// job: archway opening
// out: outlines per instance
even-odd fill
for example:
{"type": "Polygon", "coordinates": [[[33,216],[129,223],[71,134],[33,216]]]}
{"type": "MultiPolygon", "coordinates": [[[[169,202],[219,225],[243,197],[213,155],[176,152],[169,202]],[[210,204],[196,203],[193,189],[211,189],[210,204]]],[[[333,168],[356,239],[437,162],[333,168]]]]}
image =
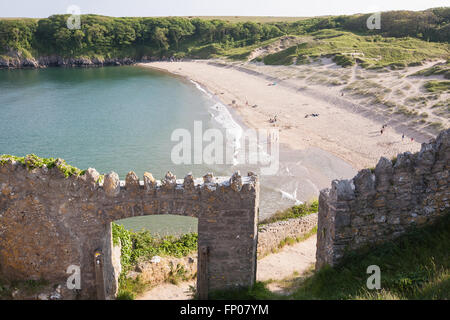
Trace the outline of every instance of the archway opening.
{"type": "Polygon", "coordinates": [[[135,299],[141,297],[148,299],[156,299],[155,292],[150,289],[163,283],[177,285],[181,284],[190,289],[186,294],[186,299],[195,294],[198,256],[198,218],[167,214],[158,215],[140,216],[117,220],[112,223],[112,245],[111,258],[113,267],[114,277],[109,277],[115,290],[117,299],[135,299]]]}

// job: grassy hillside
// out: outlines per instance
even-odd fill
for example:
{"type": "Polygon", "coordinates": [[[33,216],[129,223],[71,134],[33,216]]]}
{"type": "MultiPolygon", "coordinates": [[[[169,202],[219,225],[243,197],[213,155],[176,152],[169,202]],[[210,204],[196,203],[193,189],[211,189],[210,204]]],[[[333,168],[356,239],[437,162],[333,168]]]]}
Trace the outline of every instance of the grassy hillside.
{"type": "Polygon", "coordinates": [[[450,60],[449,60],[445,63],[441,64],[430,67],[420,71],[412,75],[413,76],[432,76],[443,75],[445,79],[450,79],[450,60]]]}
{"type": "MultiPolygon", "coordinates": [[[[172,17],[150,18],[131,17],[117,18],[89,14],[81,16],[81,25],[79,29],[67,29],[67,21],[70,15],[55,15],[41,19],[0,19],[0,54],[6,55],[16,53],[29,58],[54,54],[65,57],[90,57],[105,58],[126,57],[139,59],[145,56],[160,57],[172,56],[209,58],[215,56],[223,56],[235,59],[245,59],[251,49],[263,45],[268,41],[287,35],[313,35],[318,42],[307,43],[305,48],[299,47],[299,54],[310,55],[324,54],[334,51],[334,44],[347,52],[356,45],[360,46],[369,59],[367,63],[374,64],[379,54],[388,55],[384,50],[391,50],[393,45],[382,42],[396,42],[392,40],[382,41],[383,37],[409,37],[429,42],[448,42],[450,38],[450,8],[435,8],[423,11],[397,11],[383,12],[383,28],[379,30],[369,30],[366,26],[366,19],[371,15],[332,16],[304,18],[252,17],[172,17]],[[341,30],[353,32],[353,36],[347,33],[341,37],[326,29],[341,30]],[[378,37],[365,39],[370,45],[355,39],[356,35],[378,37]],[[327,39],[335,38],[330,43],[327,39]],[[315,33],[323,29],[323,33],[315,33]],[[378,42],[376,47],[373,42],[378,42]]],[[[398,56],[407,55],[402,48],[410,49],[410,55],[419,54],[418,58],[428,56],[428,52],[414,52],[414,47],[425,43],[409,40],[399,44],[401,52],[393,51],[392,56],[384,59],[395,62],[398,56]]],[[[351,63],[344,57],[337,57],[342,64],[351,63]]],[[[435,54],[433,45],[427,45],[430,49],[435,54]]],[[[406,56],[407,61],[415,59],[406,56]]],[[[289,57],[293,52],[288,52],[289,57]]]]}
{"type": "Polygon", "coordinates": [[[290,292],[287,296],[271,293],[266,287],[267,283],[258,282],[251,290],[224,292],[216,292],[214,297],[218,299],[348,299],[450,299],[450,231],[450,211],[437,224],[420,229],[416,229],[394,241],[386,243],[377,247],[367,247],[351,254],[338,266],[334,268],[326,267],[317,272],[310,271],[307,275],[301,277],[295,276],[279,284],[290,292]],[[366,286],[367,279],[370,275],[366,273],[367,267],[374,264],[381,268],[381,290],[369,290],[366,286]]]}
{"type": "Polygon", "coordinates": [[[370,36],[362,36],[351,32],[328,29],[313,32],[310,37],[305,37],[304,42],[298,45],[273,54],[268,55],[263,59],[264,63],[272,65],[277,64],[291,64],[295,62],[299,64],[306,63],[322,56],[331,56],[338,65],[347,66],[353,65],[358,62],[362,66],[366,68],[379,68],[388,66],[395,67],[404,67],[408,65],[420,64],[423,60],[428,59],[447,58],[450,54],[450,46],[446,43],[433,43],[414,38],[403,38],[383,37],[378,35],[370,36]]]}

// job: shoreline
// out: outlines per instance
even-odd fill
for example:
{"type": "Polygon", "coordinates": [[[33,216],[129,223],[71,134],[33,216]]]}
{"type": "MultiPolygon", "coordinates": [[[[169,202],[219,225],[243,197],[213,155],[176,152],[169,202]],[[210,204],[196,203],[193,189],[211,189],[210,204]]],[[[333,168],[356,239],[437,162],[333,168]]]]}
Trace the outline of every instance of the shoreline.
{"type": "MultiPolygon", "coordinates": [[[[295,149],[285,142],[280,140],[279,151],[279,169],[276,175],[260,175],[261,186],[260,209],[260,218],[265,219],[277,212],[299,204],[317,199],[320,190],[329,187],[332,179],[351,178],[358,172],[355,168],[335,155],[319,147],[311,146],[304,149],[295,149]]],[[[232,121],[238,125],[242,131],[255,127],[248,123],[237,110],[211,88],[197,79],[161,68],[150,66],[149,69],[164,73],[179,78],[196,86],[198,90],[225,108],[231,117],[232,121]]],[[[245,174],[248,171],[258,172],[259,167],[243,163],[237,163],[231,167],[232,171],[239,170],[245,174]]],[[[137,65],[141,67],[148,67],[144,65],[137,65]]],[[[219,126],[224,127],[220,121],[219,126]]]]}
{"type": "MultiPolygon", "coordinates": [[[[320,149],[341,159],[357,170],[375,166],[381,156],[391,158],[400,153],[407,151],[414,152],[420,150],[420,144],[416,141],[408,142],[398,145],[398,141],[402,141],[401,134],[398,129],[390,127],[381,139],[377,139],[376,134],[381,126],[378,120],[366,115],[351,111],[341,105],[333,105],[302,93],[299,89],[289,88],[278,84],[268,89],[276,92],[268,98],[278,96],[282,104],[292,104],[284,110],[281,106],[277,108],[265,107],[264,113],[272,112],[278,116],[280,111],[286,114],[276,126],[280,129],[280,144],[291,150],[306,150],[312,147],[320,149]],[[340,128],[339,132],[335,132],[331,135],[316,129],[313,136],[308,127],[298,126],[294,128],[291,123],[284,124],[286,118],[292,121],[305,122],[303,116],[295,109],[305,104],[291,100],[298,99],[312,101],[317,105],[325,105],[321,111],[331,110],[331,113],[338,113],[345,118],[347,122],[358,123],[359,128],[371,128],[371,131],[366,130],[366,136],[359,130],[354,129],[349,132],[340,128]],[[362,148],[354,147],[352,140],[357,140],[359,146],[366,146],[362,148]],[[345,147],[340,144],[341,138],[347,141],[345,147]],[[369,131],[372,136],[367,136],[369,131]]],[[[137,63],[137,66],[153,69],[197,83],[218,99],[248,128],[268,128],[272,126],[262,119],[259,111],[260,107],[252,108],[255,100],[261,101],[262,96],[267,96],[261,82],[276,79],[272,76],[261,72],[247,69],[241,66],[236,67],[222,62],[198,60],[198,61],[137,63]],[[248,90],[237,90],[236,87],[243,87],[254,86],[248,90]],[[247,100],[253,101],[246,105],[247,100]],[[236,103],[232,103],[233,99],[236,103]]],[[[333,126],[325,123],[324,127],[331,130],[333,126]]],[[[331,119],[327,119],[331,125],[335,122],[331,119]]]]}

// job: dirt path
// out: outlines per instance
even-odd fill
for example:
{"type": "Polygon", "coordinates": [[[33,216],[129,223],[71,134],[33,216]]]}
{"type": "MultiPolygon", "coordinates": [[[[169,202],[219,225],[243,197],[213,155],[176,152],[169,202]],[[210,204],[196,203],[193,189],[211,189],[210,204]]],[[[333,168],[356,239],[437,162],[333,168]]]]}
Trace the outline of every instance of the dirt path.
{"type": "Polygon", "coordinates": [[[269,255],[258,261],[257,270],[257,281],[276,280],[283,279],[290,276],[295,272],[300,274],[307,270],[315,261],[316,247],[316,234],[306,240],[293,245],[284,247],[280,252],[269,255]]]}
{"type": "MultiPolygon", "coordinates": [[[[287,246],[277,253],[269,255],[258,261],[257,270],[257,281],[276,280],[281,280],[291,276],[295,273],[301,274],[310,268],[315,261],[316,245],[316,235],[314,235],[302,242],[297,243],[291,246],[287,246]]],[[[166,283],[153,288],[137,298],[137,300],[186,300],[191,299],[191,292],[189,288],[196,285],[195,280],[187,282],[183,282],[177,285],[166,283]]],[[[283,289],[275,282],[268,285],[268,287],[271,291],[283,293],[283,289]]]]}
{"type": "Polygon", "coordinates": [[[195,286],[197,281],[193,280],[192,281],[182,282],[176,285],[169,283],[164,283],[151,289],[140,296],[135,300],[187,300],[192,299],[191,296],[190,286],[195,286]]]}

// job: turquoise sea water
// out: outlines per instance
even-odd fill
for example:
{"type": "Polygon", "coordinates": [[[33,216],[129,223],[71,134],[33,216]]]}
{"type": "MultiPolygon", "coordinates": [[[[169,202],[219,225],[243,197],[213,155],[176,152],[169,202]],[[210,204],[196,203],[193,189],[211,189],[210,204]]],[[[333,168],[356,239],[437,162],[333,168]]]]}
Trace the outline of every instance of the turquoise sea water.
{"type": "Polygon", "coordinates": [[[133,66],[78,69],[51,68],[39,70],[0,70],[0,154],[11,154],[21,156],[32,153],[42,157],[61,157],[71,164],[82,169],[94,167],[102,174],[115,170],[124,181],[126,173],[133,169],[141,178],[145,171],[151,171],[156,178],[161,178],[169,169],[181,178],[190,171],[198,175],[204,174],[207,169],[201,165],[193,166],[173,165],[170,158],[171,150],[176,143],[171,141],[172,131],[178,128],[185,128],[192,131],[194,121],[202,121],[204,129],[212,126],[211,117],[208,111],[212,104],[211,99],[204,95],[190,82],[167,75],[163,73],[133,66]]]}

